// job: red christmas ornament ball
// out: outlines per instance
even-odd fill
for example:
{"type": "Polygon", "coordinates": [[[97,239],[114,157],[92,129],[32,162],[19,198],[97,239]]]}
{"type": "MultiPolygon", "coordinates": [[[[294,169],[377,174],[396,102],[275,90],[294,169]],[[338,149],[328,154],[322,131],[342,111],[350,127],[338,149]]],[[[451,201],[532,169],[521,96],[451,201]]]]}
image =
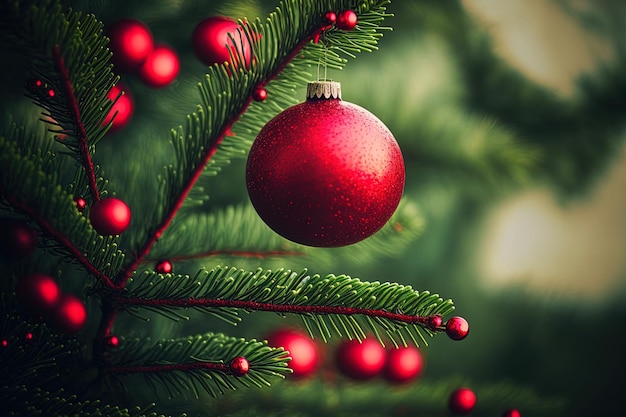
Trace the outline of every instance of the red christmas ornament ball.
{"type": "Polygon", "coordinates": [[[502,415],[502,417],[521,417],[521,413],[516,409],[508,409],[510,410],[506,410],[502,415]]]}
{"type": "Polygon", "coordinates": [[[338,370],[343,374],[356,380],[362,381],[370,379],[381,374],[385,366],[386,360],[386,354],[385,350],[377,340],[367,338],[360,342],[357,340],[348,340],[344,341],[338,346],[335,357],[338,370]]]}
{"type": "Polygon", "coordinates": [[[468,388],[462,387],[453,391],[449,398],[449,403],[448,403],[450,411],[456,414],[466,414],[470,413],[475,406],[476,402],[476,396],[474,392],[468,388]]]}
{"type": "Polygon", "coordinates": [[[125,231],[129,225],[131,220],[131,212],[127,204],[120,199],[113,197],[108,197],[95,202],[90,209],[90,220],[93,228],[103,235],[114,235],[119,234],[125,231]]]}
{"type": "Polygon", "coordinates": [[[267,97],[267,90],[264,90],[266,89],[262,87],[258,87],[254,89],[252,96],[255,101],[259,101],[260,102],[264,101],[267,97]]]}
{"type": "Polygon", "coordinates": [[[30,311],[36,314],[44,314],[49,312],[54,309],[59,302],[61,297],[61,292],[57,283],[51,276],[42,273],[36,272],[25,275],[17,281],[15,289],[16,297],[19,303],[30,311]]]}
{"type": "Polygon", "coordinates": [[[405,174],[403,158],[399,147],[392,134],[378,118],[360,106],[340,100],[339,83],[319,82],[310,84],[306,102],[288,108],[268,122],[259,133],[251,148],[247,161],[246,180],[249,197],[258,214],[270,228],[287,239],[305,245],[321,247],[334,247],[352,244],[371,236],[387,222],[398,206],[404,187],[405,174]],[[319,95],[328,87],[331,92],[329,96],[319,95]]]}
{"type": "Polygon", "coordinates": [[[406,347],[394,348],[387,351],[387,355],[386,362],[383,374],[388,381],[395,383],[407,383],[416,379],[421,373],[423,369],[423,359],[420,351],[411,345],[406,347]]]}
{"type": "Polygon", "coordinates": [[[450,318],[446,324],[446,332],[449,337],[454,340],[461,340],[466,338],[469,332],[469,324],[464,318],[457,316],[454,317],[450,318]]]}
{"type": "Polygon", "coordinates": [[[288,353],[288,355],[291,359],[288,364],[292,371],[292,376],[298,378],[304,378],[312,375],[319,366],[320,360],[318,348],[315,342],[307,335],[298,331],[289,329],[280,329],[270,334],[267,338],[268,344],[273,347],[283,347],[288,353]]]}
{"type": "Polygon", "coordinates": [[[106,97],[112,101],[117,99],[108,113],[103,122],[103,126],[106,125],[113,120],[110,130],[110,132],[118,131],[129,123],[134,113],[134,100],[128,89],[119,83],[111,88],[106,97]]]}
{"type": "Polygon", "coordinates": [[[223,16],[215,16],[202,20],[196,27],[192,35],[192,44],[194,52],[200,61],[206,65],[221,64],[225,62],[231,62],[231,54],[236,55],[238,51],[242,52],[245,59],[246,68],[250,65],[251,57],[251,48],[248,40],[237,21],[223,16]],[[234,38],[230,38],[229,34],[234,38]]]}
{"type": "Polygon", "coordinates": [[[87,315],[86,309],[82,301],[78,298],[71,294],[63,294],[57,305],[52,312],[51,323],[54,328],[64,333],[70,334],[75,333],[83,327],[86,321],[87,315]]]}
{"type": "Polygon", "coordinates": [[[145,61],[139,69],[138,74],[139,78],[147,85],[156,88],[162,88],[172,83],[179,73],[180,65],[178,56],[174,50],[168,46],[164,45],[157,45],[148,56],[145,61]]]}
{"type": "Polygon", "coordinates": [[[113,54],[112,58],[116,71],[134,71],[140,67],[154,48],[154,43],[152,34],[148,26],[138,20],[130,19],[122,19],[112,24],[109,28],[107,32],[110,39],[110,48],[113,54]]]}
{"type": "Polygon", "coordinates": [[[358,22],[358,17],[356,13],[352,10],[344,10],[338,14],[336,22],[336,27],[340,29],[348,31],[353,30],[356,26],[358,22]]]}
{"type": "Polygon", "coordinates": [[[164,274],[168,274],[172,272],[173,271],[173,267],[172,263],[168,260],[160,260],[155,266],[155,270],[157,273],[164,274]]]}
{"type": "Polygon", "coordinates": [[[239,356],[232,359],[229,363],[229,369],[232,375],[240,377],[245,375],[249,372],[250,366],[249,362],[244,356],[239,356]]]}
{"type": "Polygon", "coordinates": [[[30,226],[23,220],[4,218],[0,220],[0,253],[12,258],[18,258],[25,257],[33,253],[38,243],[38,235],[37,230],[30,226]]]}
{"type": "Polygon", "coordinates": [[[435,331],[443,324],[443,321],[441,315],[431,315],[433,316],[429,316],[427,321],[427,325],[430,330],[435,331]]]}

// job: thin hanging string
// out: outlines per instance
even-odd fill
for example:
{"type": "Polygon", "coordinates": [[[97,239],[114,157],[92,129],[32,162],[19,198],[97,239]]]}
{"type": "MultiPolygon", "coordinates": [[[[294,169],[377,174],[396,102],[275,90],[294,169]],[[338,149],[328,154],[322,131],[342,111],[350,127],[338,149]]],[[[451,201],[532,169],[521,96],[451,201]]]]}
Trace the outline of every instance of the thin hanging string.
{"type": "MultiPolygon", "coordinates": [[[[328,46],[326,42],[325,41],[325,33],[322,33],[320,37],[320,41],[324,48],[323,63],[324,72],[324,76],[323,81],[328,81],[327,76],[327,56],[328,46]]],[[[319,60],[318,58],[317,73],[317,82],[321,81],[320,78],[320,67],[322,64],[322,58],[320,58],[319,60]]]]}

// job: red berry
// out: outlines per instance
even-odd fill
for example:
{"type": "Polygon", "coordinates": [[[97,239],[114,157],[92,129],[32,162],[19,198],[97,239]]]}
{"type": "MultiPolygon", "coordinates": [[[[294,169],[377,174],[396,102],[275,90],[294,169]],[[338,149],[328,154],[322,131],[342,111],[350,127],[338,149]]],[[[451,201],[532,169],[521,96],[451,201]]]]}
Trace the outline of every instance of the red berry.
{"type": "Polygon", "coordinates": [[[94,229],[103,235],[114,235],[122,233],[129,226],[131,219],[131,211],[123,200],[113,197],[101,199],[93,204],[90,210],[90,220],[94,229]]]}
{"type": "Polygon", "coordinates": [[[119,343],[119,339],[117,336],[113,335],[109,335],[104,338],[104,345],[109,348],[114,348],[118,347],[119,343]]]}
{"type": "Polygon", "coordinates": [[[85,199],[81,197],[76,197],[75,199],[75,203],[77,208],[79,212],[83,212],[85,209],[87,205],[87,203],[85,199]]]}
{"type": "Polygon", "coordinates": [[[521,413],[518,410],[514,409],[509,409],[502,414],[502,417],[521,417],[521,413]]]}
{"type": "Polygon", "coordinates": [[[266,90],[262,87],[257,87],[253,92],[253,99],[260,102],[263,101],[267,98],[267,90],[266,90]]]}
{"type": "Polygon", "coordinates": [[[24,221],[5,218],[0,220],[0,253],[11,258],[18,258],[27,256],[33,253],[38,243],[38,235],[37,230],[30,226],[24,221]]]}
{"type": "Polygon", "coordinates": [[[449,407],[452,412],[456,414],[467,414],[472,411],[476,403],[476,396],[473,391],[468,388],[462,387],[453,391],[449,399],[449,407]]]}
{"type": "Polygon", "coordinates": [[[328,24],[333,24],[337,21],[337,17],[336,13],[332,11],[329,11],[325,13],[325,18],[328,24]]]}
{"type": "MultiPolygon", "coordinates": [[[[304,245],[323,247],[343,246],[358,242],[372,235],[385,225],[398,206],[403,192],[405,175],[403,158],[397,142],[387,127],[371,113],[361,107],[332,96],[328,97],[310,94],[305,102],[286,109],[271,120],[261,129],[250,150],[246,168],[246,185],[251,202],[259,215],[269,227],[285,238],[304,245]]],[[[313,88],[317,85],[338,87],[338,83],[311,83],[313,88]]]]}
{"type": "Polygon", "coordinates": [[[51,311],[60,302],[61,292],[58,285],[54,279],[48,275],[36,272],[23,276],[18,280],[15,288],[16,298],[20,304],[33,313],[38,314],[45,314],[51,311]]]}
{"type": "Polygon", "coordinates": [[[25,334],[25,339],[27,342],[31,342],[32,341],[34,336],[33,335],[31,332],[29,332],[25,334]]]}
{"type": "Polygon", "coordinates": [[[446,324],[446,332],[449,337],[454,340],[461,340],[466,338],[469,332],[469,324],[464,318],[457,316],[454,317],[450,318],[446,324]]]}
{"type": "Polygon", "coordinates": [[[107,32],[110,39],[110,48],[113,54],[112,59],[116,71],[133,71],[140,67],[154,48],[153,36],[148,27],[142,22],[131,19],[122,19],[112,24],[107,32]]]}
{"type": "Polygon", "coordinates": [[[52,313],[51,323],[53,327],[62,332],[69,334],[79,331],[85,324],[87,316],[86,309],[82,301],[78,298],[71,294],[64,294],[55,308],[52,313]]]}
{"type": "Polygon", "coordinates": [[[337,15],[336,27],[340,29],[348,31],[352,30],[356,27],[358,20],[357,14],[351,10],[345,10],[341,12],[337,15]]]}
{"type": "Polygon", "coordinates": [[[407,346],[388,350],[384,372],[384,376],[388,381],[396,383],[406,383],[415,380],[421,373],[423,369],[423,359],[419,350],[412,346],[407,346]]]}
{"type": "Polygon", "coordinates": [[[273,347],[282,347],[288,352],[288,356],[292,359],[287,363],[293,372],[292,375],[297,378],[304,378],[313,374],[319,365],[319,353],[316,343],[307,335],[295,330],[283,329],[274,332],[267,337],[268,344],[273,347]]]}
{"type": "Polygon", "coordinates": [[[251,60],[251,50],[249,42],[238,22],[230,18],[219,16],[214,16],[203,20],[198,24],[194,30],[192,37],[192,43],[194,51],[199,60],[206,65],[221,64],[225,62],[231,62],[234,66],[235,64],[231,59],[231,54],[236,55],[238,50],[245,58],[245,66],[249,67],[251,60]],[[232,37],[232,41],[229,35],[229,33],[232,37]]]}
{"type": "Polygon", "coordinates": [[[139,78],[146,84],[152,87],[159,88],[164,87],[172,83],[177,76],[180,68],[180,64],[178,56],[174,50],[168,46],[164,45],[160,45],[155,47],[140,68],[138,74],[139,78]]]}
{"type": "Polygon", "coordinates": [[[245,375],[249,372],[250,366],[248,361],[245,357],[239,356],[232,359],[229,363],[229,369],[232,375],[240,377],[245,375]]]}
{"type": "Polygon", "coordinates": [[[8,347],[9,345],[9,344],[8,340],[4,339],[3,338],[0,342],[0,346],[4,348],[8,347]]]}
{"type": "Polygon", "coordinates": [[[440,327],[443,323],[442,317],[439,315],[434,315],[428,317],[427,325],[430,330],[435,331],[440,327]]]}
{"type": "Polygon", "coordinates": [[[373,378],[378,375],[383,371],[386,360],[386,354],[384,348],[377,340],[367,338],[360,342],[357,340],[347,340],[341,343],[338,348],[336,354],[336,364],[339,371],[343,374],[351,378],[362,381],[373,378]]]}
{"type": "Polygon", "coordinates": [[[155,266],[155,270],[157,273],[164,274],[168,274],[172,272],[173,270],[173,266],[171,262],[167,260],[160,260],[155,266]]]}
{"type": "Polygon", "coordinates": [[[103,126],[106,125],[113,120],[110,132],[118,131],[129,123],[134,113],[134,101],[132,96],[127,88],[121,84],[117,84],[111,88],[106,97],[112,101],[117,98],[117,100],[113,105],[103,122],[103,126]]]}

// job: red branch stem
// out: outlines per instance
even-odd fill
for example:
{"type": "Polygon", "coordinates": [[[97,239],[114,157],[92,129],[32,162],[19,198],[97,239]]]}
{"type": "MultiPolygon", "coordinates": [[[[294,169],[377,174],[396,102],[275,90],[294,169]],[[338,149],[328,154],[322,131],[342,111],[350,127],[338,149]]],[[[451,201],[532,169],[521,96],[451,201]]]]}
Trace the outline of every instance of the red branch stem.
{"type": "Polygon", "coordinates": [[[204,299],[190,298],[174,300],[166,299],[127,298],[121,297],[118,300],[119,305],[158,307],[194,307],[217,308],[238,308],[250,310],[275,312],[280,313],[311,314],[364,315],[372,317],[376,317],[412,324],[418,324],[427,325],[428,317],[394,313],[384,310],[338,306],[279,304],[265,303],[243,300],[213,299],[204,299]]]}
{"type": "Polygon", "coordinates": [[[100,195],[98,190],[93,162],[89,150],[86,130],[81,118],[80,111],[68,70],[65,66],[64,60],[60,50],[59,45],[55,45],[52,51],[55,69],[59,76],[61,84],[61,88],[71,114],[79,146],[82,162],[86,171],[93,199],[96,201],[100,201],[100,195]]]}
{"type": "Polygon", "coordinates": [[[110,373],[151,373],[173,371],[187,371],[202,370],[206,369],[214,371],[219,371],[229,373],[230,371],[228,366],[222,363],[200,362],[193,362],[195,363],[173,364],[143,365],[141,366],[111,366],[106,368],[106,371],[110,373]]]}
{"type": "Polygon", "coordinates": [[[77,248],[69,238],[55,228],[33,208],[25,204],[10,194],[3,195],[12,206],[34,219],[45,232],[51,236],[60,244],[68,250],[77,261],[91,274],[100,280],[107,286],[110,288],[115,288],[115,285],[109,277],[97,269],[83,254],[79,248],[77,248]]]}

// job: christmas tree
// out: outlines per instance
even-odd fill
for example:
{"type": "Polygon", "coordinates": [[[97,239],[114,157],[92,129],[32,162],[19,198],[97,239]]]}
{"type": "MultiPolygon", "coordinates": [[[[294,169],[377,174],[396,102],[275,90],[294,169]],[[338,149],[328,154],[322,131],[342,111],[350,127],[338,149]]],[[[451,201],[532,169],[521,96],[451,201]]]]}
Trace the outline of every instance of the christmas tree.
{"type": "MultiPolygon", "coordinates": [[[[360,415],[579,415],[619,413],[619,387],[599,364],[583,378],[596,379],[594,387],[572,381],[585,372],[564,366],[584,350],[569,350],[583,330],[600,340],[597,323],[609,315],[615,324],[625,316],[618,302],[592,314],[552,303],[543,306],[515,293],[486,297],[474,284],[463,239],[472,239],[461,232],[499,199],[532,184],[549,184],[565,199],[581,198],[618,148],[625,104],[624,45],[618,34],[625,8],[616,1],[605,0],[592,11],[563,2],[564,11],[604,34],[615,52],[613,61],[581,83],[577,97],[562,97],[528,78],[496,54],[490,38],[460,2],[364,0],[313,0],[193,2],[88,2],[4,1],[0,14],[5,85],[0,142],[0,257],[4,271],[0,320],[3,406],[8,415],[360,415]],[[561,349],[560,360],[533,358],[532,335],[546,351],[561,349]]],[[[613,363],[616,376],[623,370],[621,333],[598,357],[613,363]]]]}

